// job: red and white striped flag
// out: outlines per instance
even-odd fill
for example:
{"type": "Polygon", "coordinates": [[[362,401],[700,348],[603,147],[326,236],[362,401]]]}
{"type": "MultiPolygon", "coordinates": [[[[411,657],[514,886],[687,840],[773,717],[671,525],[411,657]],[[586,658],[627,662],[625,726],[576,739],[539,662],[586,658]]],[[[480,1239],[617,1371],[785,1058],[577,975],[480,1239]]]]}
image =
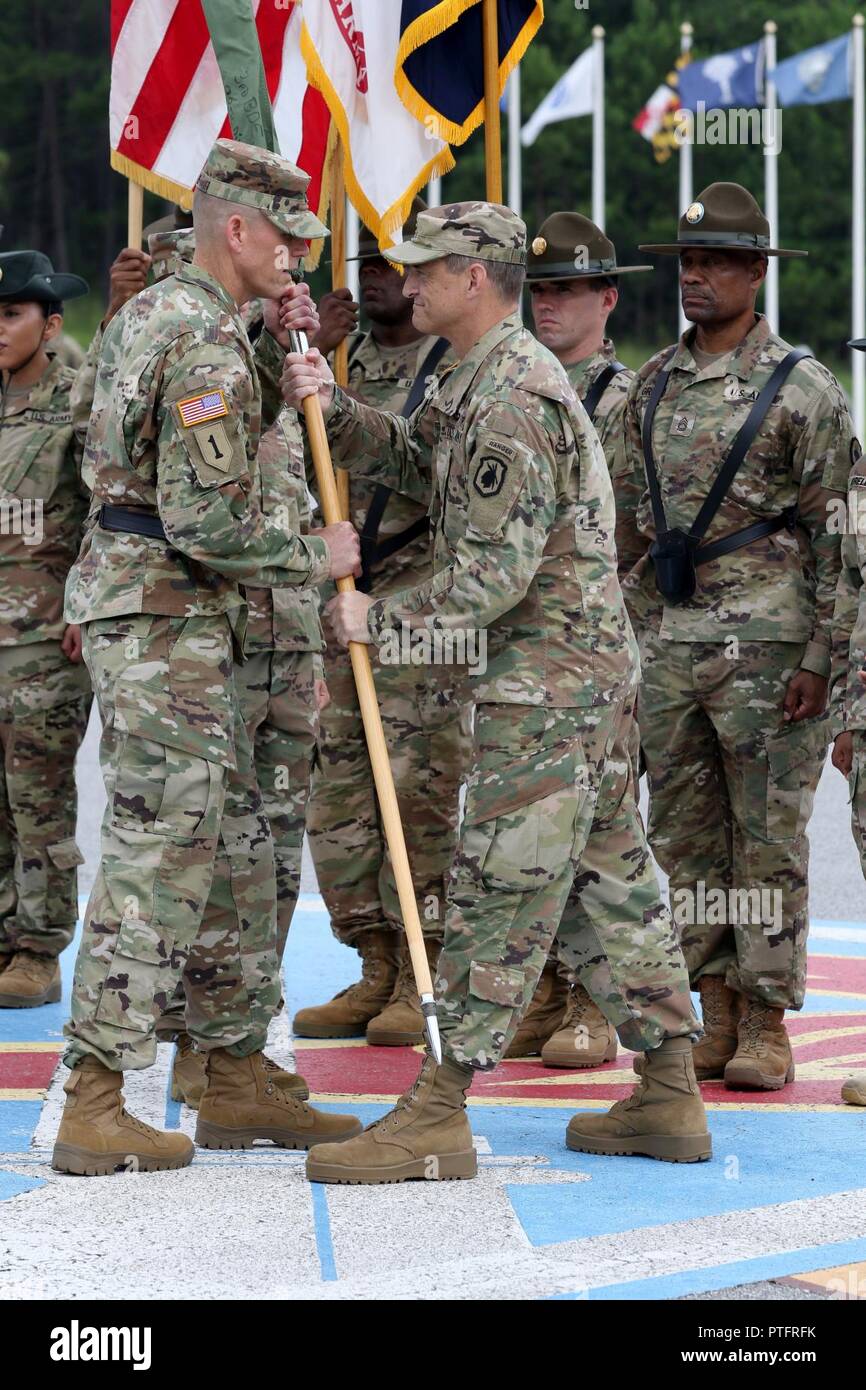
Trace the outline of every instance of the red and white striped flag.
{"type": "MultiPolygon", "coordinates": [[[[112,0],[110,123],[111,164],[120,173],[161,196],[190,208],[192,189],[216,137],[231,136],[223,84],[200,0],[112,0]]],[[[309,84],[300,48],[301,6],[293,0],[283,0],[279,8],[270,0],[252,0],[280,152],[311,176],[307,202],[323,219],[329,194],[325,166],[332,118],[321,93],[309,84]]]]}

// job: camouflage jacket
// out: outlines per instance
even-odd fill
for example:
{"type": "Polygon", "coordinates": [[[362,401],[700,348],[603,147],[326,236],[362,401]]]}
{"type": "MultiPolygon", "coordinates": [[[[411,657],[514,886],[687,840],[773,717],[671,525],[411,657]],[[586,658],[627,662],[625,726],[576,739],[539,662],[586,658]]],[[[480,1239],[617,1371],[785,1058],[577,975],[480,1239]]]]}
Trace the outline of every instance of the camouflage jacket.
{"type": "Polygon", "coordinates": [[[490,329],[409,419],[372,410],[338,390],[326,416],[336,460],[425,501],[435,480],[429,516],[434,537],[434,576],[419,586],[373,604],[367,619],[372,640],[403,623],[430,631],[487,629],[486,667],[471,671],[474,700],[565,707],[608,703],[618,689],[633,685],[637,675],[636,647],[615,571],[613,493],[598,440],[555,358],[512,315],[490,329]]]}
{"type": "Polygon", "coordinates": [[[257,500],[257,455],[262,425],[262,393],[252,349],[234,302],[221,285],[202,268],[191,264],[134,297],[111,322],[104,335],[86,447],[86,466],[92,475],[93,497],[91,520],[80,555],[67,584],[66,609],[69,622],[141,612],[182,616],[228,612],[243,606],[238,584],[315,586],[328,574],[329,560],[325,541],[288,534],[263,516],[257,500]],[[160,516],[168,541],[102,529],[96,515],[103,502],[160,516]]]}
{"type": "Polygon", "coordinates": [[[857,730],[866,729],[866,688],[859,682],[858,671],[866,665],[866,540],[866,459],[856,458],[849,479],[848,502],[841,548],[842,564],[836,592],[832,638],[831,707],[836,727],[857,730]]]}
{"type": "MultiPolygon", "coordinates": [[[[635,376],[634,371],[628,370],[616,375],[605,389],[597,405],[592,423],[600,440],[616,494],[616,483],[626,470],[624,415],[628,390],[635,376]]],[[[576,363],[566,365],[565,369],[571,383],[582,404],[592,387],[606,368],[616,357],[615,347],[611,340],[605,338],[602,350],[576,363]]],[[[620,578],[627,571],[620,567],[620,578]]],[[[619,539],[617,535],[617,548],[619,551],[619,539]]]]}
{"type": "Polygon", "coordinates": [[[81,477],[82,443],[74,428],[70,397],[75,372],[53,355],[46,371],[26,395],[1,396],[0,415],[0,647],[61,639],[64,633],[63,598],[66,577],[78,553],[89,498],[81,477]]]}
{"type": "MultiPolygon", "coordinates": [[[[310,530],[311,512],[305,474],[303,433],[296,413],[282,403],[274,423],[263,433],[258,450],[258,501],[261,511],[272,523],[288,533],[305,534],[310,530]]],[[[319,613],[319,590],[307,587],[302,589],[287,587],[262,588],[244,585],[242,590],[248,606],[244,651],[270,650],[324,651],[324,644],[319,613]]],[[[268,333],[262,331],[255,342],[255,362],[265,395],[280,397],[279,382],[285,353],[268,333]]]]}
{"type": "MultiPolygon", "coordinates": [[[[641,368],[629,391],[625,419],[627,469],[614,480],[617,500],[617,538],[621,573],[630,570],[623,586],[634,621],[673,642],[723,641],[732,634],[743,639],[806,643],[802,668],[827,677],[830,669],[830,631],[835,590],[840,567],[840,535],[827,525],[833,505],[843,503],[852,452],[853,427],[843,394],[833,375],[813,358],[798,362],[779,392],[705,537],[707,543],[794,507],[799,510],[796,531],[782,530],[699,567],[697,593],[688,602],[670,606],[658,594],[648,550],[655,535],[641,443],[643,419],[652,388],[667,353],[659,353],[641,368]]],[[[671,360],[670,381],[655,414],[652,439],[668,527],[690,528],[725,456],[761,388],[790,349],[759,314],[752,330],[733,352],[699,370],[689,348],[692,328],[681,339],[671,360]]]]}
{"type": "MultiPolygon", "coordinates": [[[[408,345],[396,347],[379,346],[371,332],[350,335],[348,342],[349,371],[347,388],[363,402],[380,410],[400,413],[429,352],[437,340],[432,336],[426,336],[408,345]]],[[[432,572],[432,550],[429,533],[425,530],[382,563],[373,568],[370,592],[378,597],[384,597],[429,578],[432,572]]],[[[388,501],[377,532],[378,543],[400,534],[428,514],[429,498],[420,501],[395,492],[388,501]]],[[[350,519],[361,534],[378,481],[356,474],[350,483],[350,519]]],[[[454,358],[450,348],[435,368],[438,376],[454,358]]],[[[311,486],[316,487],[310,461],[308,467],[311,486]]]]}

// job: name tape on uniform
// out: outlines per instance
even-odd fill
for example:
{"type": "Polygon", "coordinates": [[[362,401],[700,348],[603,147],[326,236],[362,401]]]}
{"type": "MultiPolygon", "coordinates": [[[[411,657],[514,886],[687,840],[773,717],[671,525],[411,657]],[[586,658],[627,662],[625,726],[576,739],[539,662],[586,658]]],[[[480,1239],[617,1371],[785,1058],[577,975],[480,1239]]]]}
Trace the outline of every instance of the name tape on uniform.
{"type": "Polygon", "coordinates": [[[205,422],[223,417],[229,413],[224,394],[221,388],[213,391],[201,393],[178,402],[178,409],[183,425],[188,428],[205,422]]]}

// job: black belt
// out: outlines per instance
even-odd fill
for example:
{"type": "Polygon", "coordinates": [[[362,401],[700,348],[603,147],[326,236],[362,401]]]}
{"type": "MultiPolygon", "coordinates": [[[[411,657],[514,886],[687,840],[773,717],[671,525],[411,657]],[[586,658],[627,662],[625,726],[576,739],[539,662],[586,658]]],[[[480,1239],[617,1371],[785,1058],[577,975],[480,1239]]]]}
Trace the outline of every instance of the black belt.
{"type": "Polygon", "coordinates": [[[754,523],[747,527],[725,536],[714,542],[698,548],[694,555],[695,565],[701,565],[748,545],[756,540],[785,528],[793,533],[796,527],[798,517],[797,506],[792,506],[774,518],[754,523]]]}
{"type": "Polygon", "coordinates": [[[100,509],[99,523],[102,528],[114,532],[129,533],[162,540],[168,540],[162,523],[157,514],[135,511],[127,508],[114,506],[103,503],[100,509]]]}

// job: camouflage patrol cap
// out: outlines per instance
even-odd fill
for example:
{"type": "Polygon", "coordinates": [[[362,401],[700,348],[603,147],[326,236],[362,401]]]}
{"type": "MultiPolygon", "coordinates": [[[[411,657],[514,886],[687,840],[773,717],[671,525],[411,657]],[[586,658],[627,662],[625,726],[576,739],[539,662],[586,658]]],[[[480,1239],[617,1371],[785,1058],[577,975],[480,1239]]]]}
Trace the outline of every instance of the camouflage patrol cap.
{"type": "Polygon", "coordinates": [[[671,243],[639,245],[639,250],[661,254],[679,254],[687,248],[717,249],[733,251],[745,251],[783,258],[807,256],[808,252],[797,250],[783,250],[770,246],[770,225],[753,195],[744,187],[735,183],[715,182],[702,191],[680,218],[677,240],[671,243]]]}
{"type": "Polygon", "coordinates": [[[398,246],[389,248],[382,253],[390,262],[400,265],[417,265],[455,254],[474,259],[526,265],[526,228],[524,222],[508,207],[488,202],[462,202],[419,212],[414,237],[398,246]]]}
{"type": "Polygon", "coordinates": [[[543,280],[600,279],[653,270],[652,266],[618,266],[614,244],[595,223],[585,216],[571,212],[557,212],[550,215],[542,224],[530,245],[527,266],[527,281],[543,280]]]}
{"type": "Polygon", "coordinates": [[[284,233],[301,238],[329,236],[328,230],[309,208],[306,199],[309,176],[288,160],[262,148],[229,139],[217,139],[195,186],[204,193],[259,210],[284,233]]]}
{"type": "Polygon", "coordinates": [[[175,272],[180,263],[191,263],[195,250],[195,233],[193,228],[174,229],[151,232],[147,238],[148,250],[152,260],[152,270],[155,280],[160,280],[175,272]]]}

